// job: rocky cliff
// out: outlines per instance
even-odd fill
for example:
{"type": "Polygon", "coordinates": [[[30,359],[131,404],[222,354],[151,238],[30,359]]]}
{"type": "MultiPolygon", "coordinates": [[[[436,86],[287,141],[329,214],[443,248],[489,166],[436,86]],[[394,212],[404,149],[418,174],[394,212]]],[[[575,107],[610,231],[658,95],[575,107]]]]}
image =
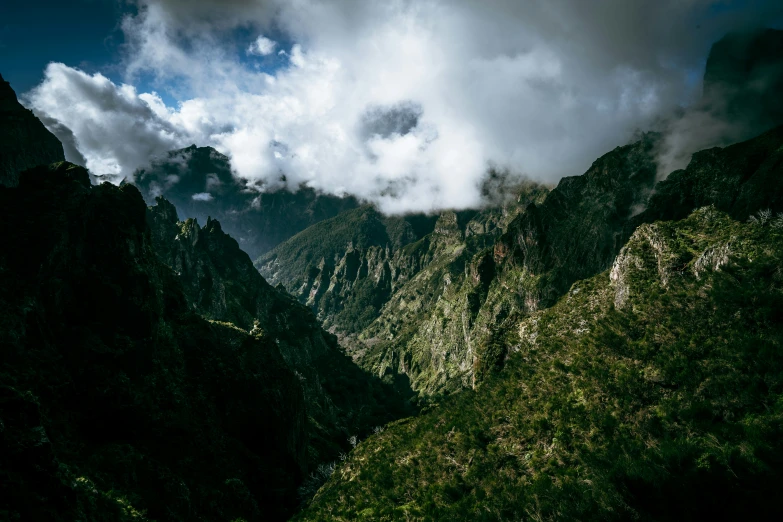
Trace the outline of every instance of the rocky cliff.
{"type": "Polygon", "coordinates": [[[471,381],[470,361],[466,364],[463,357],[474,337],[486,334],[489,317],[483,319],[480,335],[473,327],[479,301],[485,297],[492,267],[480,259],[509,222],[529,205],[546,197],[548,188],[527,182],[517,187],[515,196],[506,205],[479,211],[445,212],[438,216],[385,217],[369,206],[345,212],[332,219],[318,224],[295,236],[255,262],[268,281],[281,283],[302,302],[312,307],[325,326],[338,334],[353,357],[366,369],[390,382],[407,381],[416,390],[425,394],[458,389],[471,381]]]}
{"type": "Polygon", "coordinates": [[[308,421],[300,380],[287,365],[274,338],[263,332],[249,333],[227,323],[206,319],[193,312],[177,275],[158,259],[145,215],[146,205],[135,186],[90,185],[88,173],[76,165],[61,163],[24,172],[17,188],[0,188],[0,220],[5,247],[0,252],[0,471],[0,513],[11,520],[234,520],[281,520],[289,515],[297,503],[296,490],[307,472],[308,421]]]}
{"type": "Polygon", "coordinates": [[[44,126],[32,113],[18,102],[16,95],[9,83],[0,76],[0,186],[7,186],[12,187],[17,185],[19,173],[25,170],[36,166],[65,160],[62,144],[44,126]]]}

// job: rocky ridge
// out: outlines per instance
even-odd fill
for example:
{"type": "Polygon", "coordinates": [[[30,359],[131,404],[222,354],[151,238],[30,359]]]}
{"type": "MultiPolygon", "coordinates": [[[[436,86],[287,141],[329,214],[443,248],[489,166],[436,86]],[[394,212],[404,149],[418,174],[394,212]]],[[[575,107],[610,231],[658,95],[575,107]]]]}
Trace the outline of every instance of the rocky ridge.
{"type": "Polygon", "coordinates": [[[311,311],[287,293],[268,284],[254,267],[248,255],[240,249],[237,242],[223,231],[219,222],[209,217],[202,228],[194,218],[179,222],[175,206],[159,196],[155,205],[147,208],[147,220],[151,230],[153,246],[162,261],[173,269],[182,286],[192,309],[208,319],[231,323],[248,332],[273,340],[286,363],[300,380],[306,400],[309,423],[308,462],[312,468],[321,463],[335,460],[340,452],[347,452],[350,447],[348,440],[351,436],[365,437],[374,428],[411,412],[407,409],[405,397],[356,366],[338,344],[335,336],[324,331],[311,311]]]}
{"type": "Polygon", "coordinates": [[[510,520],[528,517],[540,520],[699,520],[730,517],[768,518],[777,510],[774,491],[781,485],[781,424],[783,316],[783,279],[780,274],[783,214],[760,213],[744,224],[711,206],[698,209],[682,220],[641,225],[622,248],[610,270],[574,283],[554,306],[509,320],[500,342],[509,349],[504,370],[490,374],[476,391],[463,391],[418,417],[397,422],[358,446],[317,495],[309,508],[294,520],[510,520]]]}

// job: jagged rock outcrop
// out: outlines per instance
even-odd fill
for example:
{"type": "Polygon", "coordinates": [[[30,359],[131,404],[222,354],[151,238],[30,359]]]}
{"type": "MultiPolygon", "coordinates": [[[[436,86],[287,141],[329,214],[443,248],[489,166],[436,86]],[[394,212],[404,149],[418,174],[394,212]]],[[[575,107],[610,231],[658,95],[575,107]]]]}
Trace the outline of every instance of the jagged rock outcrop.
{"type": "Polygon", "coordinates": [[[12,520],[170,520],[207,519],[284,520],[298,503],[296,489],[307,473],[307,410],[299,378],[288,368],[273,337],[259,332],[251,334],[227,323],[207,320],[194,313],[175,274],[157,258],[145,216],[146,206],[135,186],[90,185],[88,171],[66,162],[22,172],[18,188],[0,188],[0,226],[5,247],[0,251],[0,493],[0,512],[12,520]]]}
{"type": "MultiPolygon", "coordinates": [[[[463,244],[454,233],[453,218],[445,220],[434,237],[441,237],[441,250],[446,256],[436,257],[409,283],[390,299],[379,318],[362,332],[357,348],[357,361],[377,374],[405,374],[410,378],[413,388],[424,395],[441,394],[475,386],[477,373],[484,377],[503,365],[507,350],[501,348],[493,332],[504,328],[508,321],[549,305],[577,279],[608,268],[624,242],[625,224],[645,201],[655,181],[656,169],[654,155],[659,136],[648,133],[640,142],[619,148],[597,160],[583,176],[565,178],[541,201],[526,204],[513,220],[493,235],[467,235],[463,244]],[[423,301],[417,294],[431,296],[426,306],[409,305],[423,301]]],[[[476,230],[476,225],[468,224],[465,230],[476,230]]]]}
{"type": "Polygon", "coordinates": [[[15,93],[8,82],[0,76],[0,186],[12,187],[17,185],[19,175],[22,171],[39,165],[52,163],[65,160],[62,144],[35,116],[31,111],[23,107],[18,101],[15,93]]]}
{"type": "Polygon", "coordinates": [[[337,343],[336,336],[323,330],[311,311],[287,293],[268,284],[255,268],[248,255],[240,249],[238,243],[223,231],[219,221],[209,218],[202,228],[194,218],[179,222],[175,206],[161,197],[146,211],[154,247],[163,262],[174,270],[192,309],[208,319],[231,323],[249,332],[263,333],[264,337],[273,340],[287,364],[299,379],[304,391],[309,422],[308,463],[312,469],[322,462],[335,460],[340,452],[350,449],[348,438],[354,435],[363,437],[374,428],[408,413],[405,396],[356,366],[337,343]]]}
{"type": "Polygon", "coordinates": [[[321,194],[306,186],[299,186],[295,192],[258,186],[233,176],[229,158],[210,147],[197,147],[193,145],[184,149],[169,152],[164,157],[153,159],[149,165],[135,172],[132,180],[139,188],[148,204],[153,204],[156,197],[161,196],[172,202],[183,219],[193,218],[205,224],[207,217],[219,220],[222,226],[240,245],[242,249],[254,259],[307,227],[336,215],[341,212],[359,206],[355,198],[321,194]]]}

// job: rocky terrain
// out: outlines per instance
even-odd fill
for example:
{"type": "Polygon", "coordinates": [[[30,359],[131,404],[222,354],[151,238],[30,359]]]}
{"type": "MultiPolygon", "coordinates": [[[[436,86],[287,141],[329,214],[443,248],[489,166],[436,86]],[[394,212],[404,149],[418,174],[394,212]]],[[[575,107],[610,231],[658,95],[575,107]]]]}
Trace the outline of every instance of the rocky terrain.
{"type": "MultiPolygon", "coordinates": [[[[763,208],[780,209],[779,158],[780,130],[771,130],[766,135],[734,147],[709,149],[696,154],[687,169],[677,171],[661,180],[661,156],[669,145],[669,137],[654,131],[599,158],[583,175],[563,178],[553,190],[529,187],[505,208],[441,215],[436,226],[396,247],[380,232],[384,218],[364,210],[360,221],[356,211],[349,211],[298,234],[255,261],[265,278],[283,285],[302,302],[311,306],[327,328],[341,336],[354,359],[371,372],[392,382],[403,377],[421,397],[431,397],[472,387],[486,374],[501,365],[506,353],[493,339],[495,330],[504,330],[507,318],[551,306],[574,282],[607,269],[637,226],[661,219],[679,219],[700,206],[713,204],[740,220],[763,208]],[[323,248],[321,238],[329,236],[329,248],[323,248]]],[[[782,31],[729,35],[714,45],[705,70],[705,99],[692,111],[708,111],[713,118],[731,118],[738,136],[783,122],[776,114],[777,101],[765,104],[783,77],[782,31]],[[744,118],[734,115],[740,108],[744,118]]]]}
{"type": "Polygon", "coordinates": [[[161,198],[148,208],[135,185],[93,185],[86,169],[63,161],[14,173],[17,187],[0,187],[4,247],[0,261],[0,516],[13,520],[285,520],[312,495],[325,478],[321,472],[377,427],[412,412],[405,397],[357,367],[308,309],[286,293],[267,284],[234,239],[223,232],[220,223],[210,218],[203,228],[193,219],[179,222],[175,206],[161,198]]]}
{"type": "Polygon", "coordinates": [[[412,412],[408,407],[404,388],[399,393],[355,365],[338,344],[335,336],[324,331],[312,312],[287,293],[268,284],[253,266],[249,257],[232,237],[223,232],[219,222],[209,218],[202,228],[194,218],[179,222],[174,206],[159,196],[155,206],[148,207],[147,216],[154,248],[160,259],[176,273],[191,308],[207,319],[231,324],[255,335],[262,335],[273,340],[284,360],[300,381],[306,401],[309,427],[308,460],[312,467],[336,460],[340,452],[346,452],[351,448],[348,439],[352,436],[365,437],[374,428],[412,412]]]}
{"type": "Polygon", "coordinates": [[[157,258],[146,222],[144,201],[135,186],[90,185],[88,171],[66,162],[22,172],[18,188],[0,190],[3,235],[6,246],[0,255],[0,365],[1,389],[0,513],[9,520],[127,520],[204,518],[261,520],[284,519],[297,503],[296,489],[307,473],[308,411],[298,378],[285,362],[273,338],[258,332],[251,334],[231,324],[206,319],[193,312],[174,273],[157,258]]]}

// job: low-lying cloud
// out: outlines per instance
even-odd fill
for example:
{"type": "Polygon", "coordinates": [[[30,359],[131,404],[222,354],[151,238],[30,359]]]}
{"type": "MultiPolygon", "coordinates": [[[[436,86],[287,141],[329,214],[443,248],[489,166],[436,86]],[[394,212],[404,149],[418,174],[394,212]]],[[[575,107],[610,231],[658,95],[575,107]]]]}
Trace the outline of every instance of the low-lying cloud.
{"type": "Polygon", "coordinates": [[[597,156],[628,141],[635,131],[648,129],[670,114],[669,124],[691,125],[699,122],[674,118],[676,111],[694,104],[701,94],[700,77],[710,45],[725,33],[782,19],[783,7],[764,1],[634,0],[518,2],[513,0],[474,1],[284,0],[138,0],[138,13],[126,17],[121,25],[126,36],[125,83],[117,85],[101,75],[89,75],[63,64],[49,64],[42,83],[25,97],[36,113],[65,126],[90,170],[128,175],[162,151],[192,144],[211,145],[230,156],[235,174],[271,187],[308,185],[330,193],[350,193],[375,202],[388,212],[477,206],[488,169],[550,182],[583,172],[597,156]],[[179,100],[176,106],[166,105],[156,93],[140,93],[133,86],[140,74],[154,78],[160,90],[179,100]],[[236,36],[238,28],[257,35],[250,43],[236,36]]]}

